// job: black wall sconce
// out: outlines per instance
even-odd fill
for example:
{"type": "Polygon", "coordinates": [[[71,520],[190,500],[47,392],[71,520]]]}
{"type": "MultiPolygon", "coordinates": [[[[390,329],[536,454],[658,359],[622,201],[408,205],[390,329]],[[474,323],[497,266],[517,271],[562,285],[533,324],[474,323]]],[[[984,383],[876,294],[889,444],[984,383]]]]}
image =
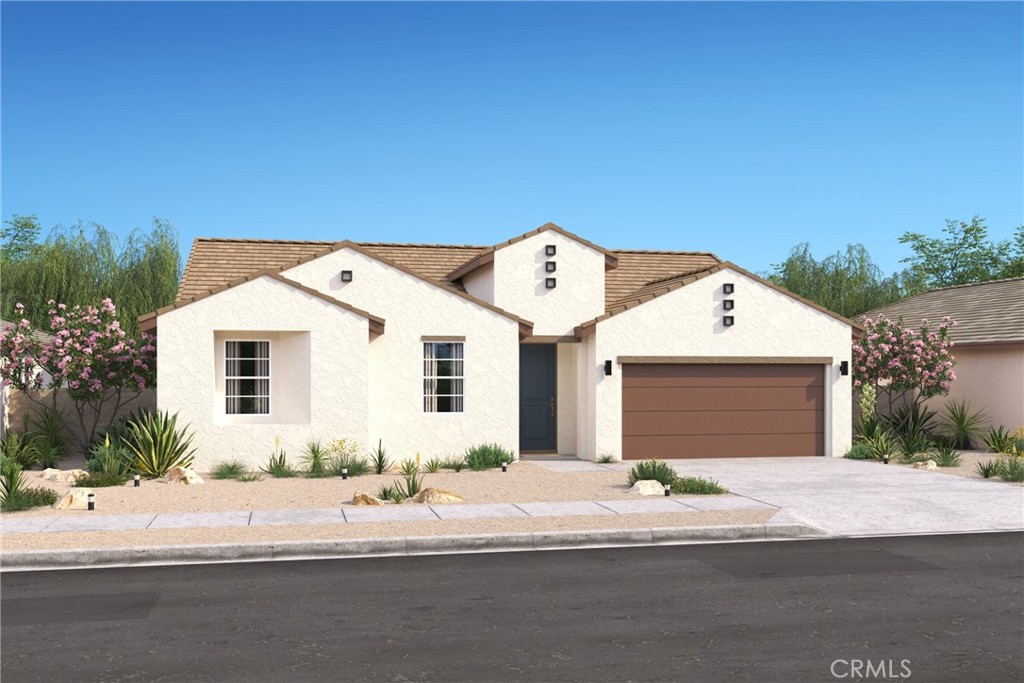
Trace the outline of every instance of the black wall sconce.
{"type": "Polygon", "coordinates": [[[343,270],[340,277],[342,282],[351,282],[353,278],[353,274],[351,270],[343,270]]]}
{"type": "Polygon", "coordinates": [[[733,326],[734,324],[734,317],[732,316],[724,316],[723,319],[723,325],[728,327],[729,326],[733,326]]]}
{"type": "Polygon", "coordinates": [[[545,270],[550,273],[556,271],[557,265],[555,261],[546,261],[545,264],[545,270]]]}
{"type": "Polygon", "coordinates": [[[547,289],[552,289],[556,287],[556,278],[546,278],[545,281],[545,285],[547,289]]]}
{"type": "Polygon", "coordinates": [[[723,293],[728,294],[732,294],[734,291],[734,283],[724,283],[723,286],[723,293]]]}
{"type": "Polygon", "coordinates": [[[840,373],[843,377],[849,375],[849,362],[844,360],[840,364],[840,373]]]}
{"type": "Polygon", "coordinates": [[[545,254],[549,256],[554,256],[556,253],[556,245],[546,245],[545,250],[545,254]]]}
{"type": "Polygon", "coordinates": [[[734,300],[730,299],[726,299],[722,301],[724,310],[734,310],[734,300]]]}
{"type": "Polygon", "coordinates": [[[604,360],[604,373],[607,377],[612,375],[612,360],[604,360]]]}

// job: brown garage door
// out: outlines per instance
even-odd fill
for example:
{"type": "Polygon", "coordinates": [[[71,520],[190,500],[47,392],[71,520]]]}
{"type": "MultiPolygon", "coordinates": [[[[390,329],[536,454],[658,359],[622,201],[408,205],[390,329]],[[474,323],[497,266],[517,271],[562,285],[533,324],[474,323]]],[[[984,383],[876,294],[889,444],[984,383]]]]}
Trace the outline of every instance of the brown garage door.
{"type": "Polygon", "coordinates": [[[627,459],[784,456],[815,456],[824,454],[824,365],[632,364],[625,364],[623,368],[623,457],[627,459]]]}

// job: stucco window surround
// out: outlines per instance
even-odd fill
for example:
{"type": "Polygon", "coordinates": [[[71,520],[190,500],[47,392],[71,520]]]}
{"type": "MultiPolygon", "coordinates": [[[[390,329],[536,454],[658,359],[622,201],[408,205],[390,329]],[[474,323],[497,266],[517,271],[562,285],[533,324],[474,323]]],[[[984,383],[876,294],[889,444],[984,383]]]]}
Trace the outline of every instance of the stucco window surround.
{"type": "Polygon", "coordinates": [[[463,340],[437,340],[423,342],[423,413],[463,413],[465,397],[465,345],[463,340]]]}
{"type": "Polygon", "coordinates": [[[311,342],[310,333],[305,331],[214,331],[214,404],[212,408],[212,423],[219,425],[301,424],[310,424],[311,404],[311,342]],[[229,342],[263,342],[267,344],[268,356],[267,370],[270,374],[266,387],[269,393],[267,412],[251,413],[229,413],[229,342]]]}
{"type": "Polygon", "coordinates": [[[271,415],[272,407],[271,340],[251,339],[249,340],[224,340],[225,350],[224,355],[225,409],[227,415],[271,415]]]}

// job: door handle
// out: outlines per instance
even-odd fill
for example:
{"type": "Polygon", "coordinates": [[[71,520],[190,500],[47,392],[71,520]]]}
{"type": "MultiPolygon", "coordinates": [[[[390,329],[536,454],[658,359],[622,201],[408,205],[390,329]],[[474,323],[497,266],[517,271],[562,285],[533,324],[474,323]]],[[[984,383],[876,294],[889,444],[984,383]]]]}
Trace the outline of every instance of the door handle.
{"type": "Polygon", "coordinates": [[[551,413],[551,417],[554,418],[555,416],[555,399],[551,397],[550,401],[551,413]]]}

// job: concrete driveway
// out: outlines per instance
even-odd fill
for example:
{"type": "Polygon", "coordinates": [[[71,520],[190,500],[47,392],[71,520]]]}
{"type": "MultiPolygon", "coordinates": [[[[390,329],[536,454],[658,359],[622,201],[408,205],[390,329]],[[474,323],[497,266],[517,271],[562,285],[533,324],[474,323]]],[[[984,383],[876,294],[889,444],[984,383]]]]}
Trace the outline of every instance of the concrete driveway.
{"type": "MultiPolygon", "coordinates": [[[[993,480],[974,479],[870,461],[856,461],[839,458],[745,458],[676,460],[669,461],[680,474],[715,478],[734,493],[779,507],[802,521],[834,534],[847,536],[1006,530],[1024,530],[1024,487],[993,480]]],[[[544,463],[554,469],[602,468],[626,471],[632,463],[598,464],[577,462],[544,463]]]]}

